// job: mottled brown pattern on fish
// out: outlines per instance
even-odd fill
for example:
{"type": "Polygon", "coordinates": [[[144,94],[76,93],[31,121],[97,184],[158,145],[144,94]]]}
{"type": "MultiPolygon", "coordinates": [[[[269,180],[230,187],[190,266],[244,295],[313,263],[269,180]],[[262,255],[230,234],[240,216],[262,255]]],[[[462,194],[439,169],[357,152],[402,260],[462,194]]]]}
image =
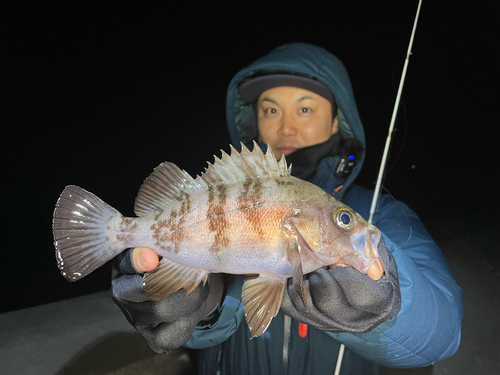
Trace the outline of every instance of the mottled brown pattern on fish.
{"type": "Polygon", "coordinates": [[[209,188],[208,205],[206,215],[208,222],[208,229],[213,235],[214,240],[210,250],[214,252],[218,252],[225,248],[229,245],[231,232],[229,230],[230,225],[225,214],[228,210],[227,203],[227,189],[226,185],[217,185],[217,186],[209,188]]]}
{"type": "Polygon", "coordinates": [[[257,235],[258,238],[263,235],[263,229],[259,217],[255,217],[254,210],[250,209],[261,203],[262,198],[263,198],[262,194],[263,186],[261,179],[248,179],[243,185],[243,190],[237,200],[238,202],[239,208],[243,213],[246,220],[250,225],[253,230],[257,235]]]}
{"type": "Polygon", "coordinates": [[[154,241],[159,249],[178,254],[184,251],[191,252],[200,249],[206,249],[217,259],[229,248],[233,254],[236,249],[243,251],[258,244],[267,249],[274,248],[281,237],[284,220],[295,214],[296,199],[289,201],[290,193],[297,197],[301,189],[293,186],[288,186],[290,181],[278,182],[283,178],[249,178],[240,183],[229,185],[220,184],[211,186],[199,195],[187,196],[168,209],[150,227],[154,241]]]}
{"type": "Polygon", "coordinates": [[[180,210],[178,215],[172,216],[172,213],[169,219],[173,221],[177,219],[177,223],[175,225],[177,230],[171,233],[171,240],[174,245],[174,252],[178,253],[180,250],[180,245],[187,235],[186,231],[184,229],[186,218],[186,216],[190,213],[191,209],[191,197],[186,194],[182,202],[180,210]]]}
{"type": "Polygon", "coordinates": [[[162,210],[157,211],[154,218],[155,221],[159,220],[159,219],[164,212],[164,209],[160,209],[162,210]]]}
{"type": "Polygon", "coordinates": [[[237,258],[238,254],[244,255],[251,248],[260,247],[262,251],[273,252],[279,247],[282,240],[282,226],[286,218],[292,215],[293,204],[279,203],[274,204],[262,204],[228,214],[227,219],[231,224],[231,233],[232,233],[230,250],[233,257],[237,258]]]}
{"type": "Polygon", "coordinates": [[[244,210],[249,207],[251,192],[250,192],[253,181],[250,178],[243,183],[241,192],[237,198],[238,208],[240,210],[244,210]]]}
{"type": "MultiPolygon", "coordinates": [[[[157,245],[163,250],[170,251],[175,251],[175,249],[170,249],[169,242],[172,229],[177,220],[170,216],[162,220],[158,220],[159,218],[152,224],[150,229],[153,231],[153,237],[156,241],[157,245]]],[[[177,211],[173,210],[169,213],[171,214],[177,211]]]]}
{"type": "Polygon", "coordinates": [[[133,241],[135,232],[138,227],[138,225],[136,221],[132,218],[129,218],[123,217],[119,225],[119,232],[116,236],[116,240],[126,243],[131,242],[133,241]]]}
{"type": "Polygon", "coordinates": [[[182,218],[183,217],[191,210],[191,200],[190,196],[186,194],[183,200],[182,199],[181,207],[179,212],[179,216],[182,218]]]}
{"type": "Polygon", "coordinates": [[[287,179],[283,179],[277,178],[275,180],[278,186],[283,187],[289,186],[293,186],[294,184],[291,180],[287,179]]]}
{"type": "Polygon", "coordinates": [[[178,253],[180,250],[180,245],[187,235],[183,227],[185,226],[186,217],[190,212],[192,204],[190,196],[186,194],[180,205],[179,211],[173,209],[169,212],[169,216],[160,220],[162,216],[156,215],[154,223],[152,224],[150,228],[153,233],[153,237],[156,241],[157,245],[163,250],[178,253]]]}

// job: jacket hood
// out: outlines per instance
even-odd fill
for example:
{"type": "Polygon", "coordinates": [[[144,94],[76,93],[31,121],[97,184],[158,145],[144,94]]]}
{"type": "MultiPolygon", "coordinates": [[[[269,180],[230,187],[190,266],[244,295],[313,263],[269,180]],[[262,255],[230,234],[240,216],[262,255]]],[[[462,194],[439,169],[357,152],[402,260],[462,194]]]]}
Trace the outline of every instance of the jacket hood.
{"type": "MultiPolygon", "coordinates": [[[[355,138],[365,148],[365,138],[362,124],[357,109],[349,77],[345,68],[339,59],[321,47],[303,43],[293,43],[278,47],[265,56],[259,59],[237,73],[231,81],[227,92],[226,109],[226,114],[229,132],[233,145],[238,147],[241,142],[251,149],[252,140],[257,139],[257,118],[252,103],[246,102],[239,97],[238,86],[252,78],[262,75],[284,73],[303,75],[316,80],[328,88],[333,93],[338,107],[339,127],[343,143],[347,144],[355,138]]],[[[364,158],[363,152],[349,177],[343,183],[345,187],[351,184],[360,171],[364,158]]],[[[336,164],[330,160],[329,165],[336,164]]]]}

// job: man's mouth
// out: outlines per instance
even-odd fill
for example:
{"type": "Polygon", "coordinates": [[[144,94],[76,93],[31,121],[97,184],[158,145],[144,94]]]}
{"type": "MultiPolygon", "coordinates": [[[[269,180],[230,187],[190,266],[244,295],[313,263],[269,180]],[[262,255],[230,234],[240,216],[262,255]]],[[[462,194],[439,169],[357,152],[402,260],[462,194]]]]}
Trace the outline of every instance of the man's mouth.
{"type": "Polygon", "coordinates": [[[277,150],[282,153],[282,154],[286,156],[297,150],[297,148],[293,147],[278,147],[277,150]]]}

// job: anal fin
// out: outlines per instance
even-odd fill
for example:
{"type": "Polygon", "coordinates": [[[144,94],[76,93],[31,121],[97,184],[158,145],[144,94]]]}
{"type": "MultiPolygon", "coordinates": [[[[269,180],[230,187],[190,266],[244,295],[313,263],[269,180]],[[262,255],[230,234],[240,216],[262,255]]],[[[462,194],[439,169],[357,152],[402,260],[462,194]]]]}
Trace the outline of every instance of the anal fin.
{"type": "Polygon", "coordinates": [[[257,277],[246,277],[243,285],[242,292],[242,297],[245,313],[245,318],[250,330],[251,338],[257,337],[263,334],[267,329],[271,321],[277,314],[281,305],[284,290],[286,283],[286,278],[275,277],[264,275],[257,277]]]}
{"type": "Polygon", "coordinates": [[[174,293],[182,288],[186,290],[186,295],[189,295],[198,285],[202,280],[205,285],[208,275],[208,273],[204,270],[194,268],[190,268],[173,262],[163,257],[158,266],[154,271],[145,274],[143,285],[144,294],[147,298],[154,301],[159,301],[174,293]]]}

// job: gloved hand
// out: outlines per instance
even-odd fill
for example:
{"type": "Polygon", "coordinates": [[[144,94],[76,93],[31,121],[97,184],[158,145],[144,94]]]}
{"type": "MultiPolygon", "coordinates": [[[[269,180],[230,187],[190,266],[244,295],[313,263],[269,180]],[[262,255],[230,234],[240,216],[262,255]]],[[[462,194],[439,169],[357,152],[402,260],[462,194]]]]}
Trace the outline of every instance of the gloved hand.
{"type": "Polygon", "coordinates": [[[190,338],[198,322],[205,316],[207,308],[207,299],[209,292],[209,282],[204,287],[202,283],[190,294],[186,297],[184,289],[180,290],[161,301],[155,302],[149,300],[144,296],[142,287],[143,279],[142,274],[135,269],[132,260],[132,249],[124,252],[113,260],[112,271],[112,284],[111,291],[114,302],[118,305],[128,320],[145,339],[149,345],[155,352],[164,353],[171,351],[185,344],[190,338]]]}
{"type": "Polygon", "coordinates": [[[329,270],[322,268],[305,276],[307,280],[305,282],[309,292],[307,309],[295,291],[292,280],[288,280],[281,306],[281,312],[299,321],[324,331],[334,332],[363,333],[370,331],[380,324],[392,318],[399,312],[401,305],[401,295],[399,285],[399,280],[395,261],[382,238],[379,244],[378,250],[380,259],[385,270],[385,274],[378,280],[374,280],[351,267],[334,267],[329,270]]]}

